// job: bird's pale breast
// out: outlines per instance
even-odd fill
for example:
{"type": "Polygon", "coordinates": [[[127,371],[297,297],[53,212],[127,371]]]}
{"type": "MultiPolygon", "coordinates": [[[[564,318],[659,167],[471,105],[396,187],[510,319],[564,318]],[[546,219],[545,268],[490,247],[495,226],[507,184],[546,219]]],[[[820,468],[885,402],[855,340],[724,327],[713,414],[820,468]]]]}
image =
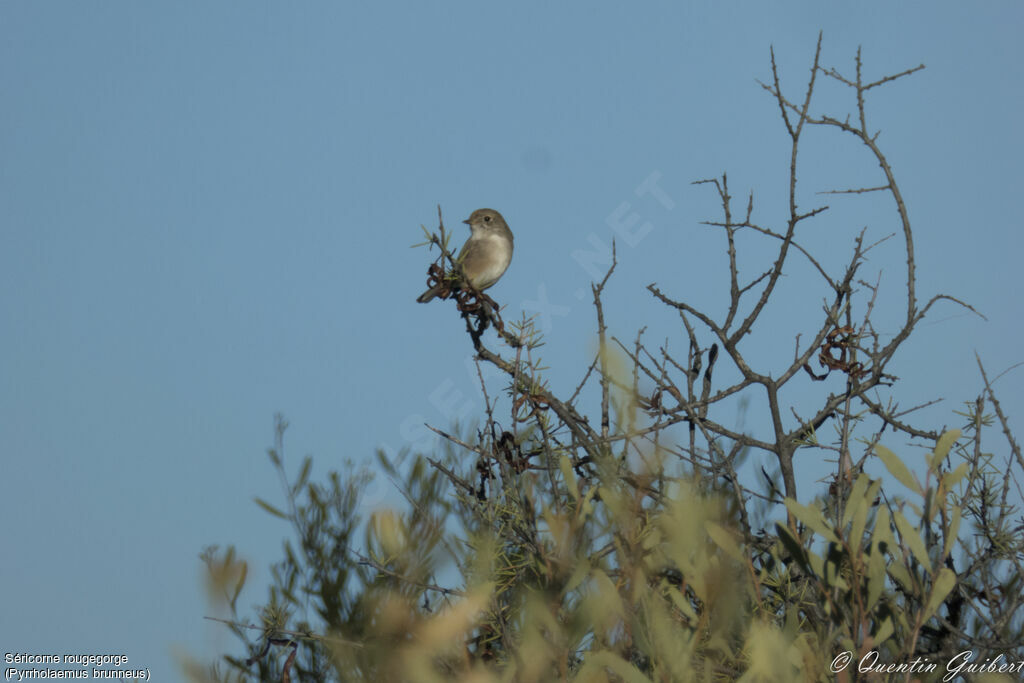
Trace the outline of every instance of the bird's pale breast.
{"type": "Polygon", "coordinates": [[[509,266],[512,255],[512,250],[507,240],[498,235],[487,235],[477,239],[488,241],[479,246],[483,249],[475,250],[473,254],[469,255],[463,267],[471,283],[476,288],[482,290],[492,285],[499,279],[509,266]],[[483,253],[497,255],[499,258],[482,258],[483,253]],[[476,257],[479,253],[480,257],[476,257]]]}

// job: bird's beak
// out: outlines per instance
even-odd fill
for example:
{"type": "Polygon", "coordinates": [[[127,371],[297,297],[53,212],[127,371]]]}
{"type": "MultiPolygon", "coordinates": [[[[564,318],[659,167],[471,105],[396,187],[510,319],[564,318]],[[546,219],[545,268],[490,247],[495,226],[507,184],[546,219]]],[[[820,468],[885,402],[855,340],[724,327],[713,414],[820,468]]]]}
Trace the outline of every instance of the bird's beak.
{"type": "Polygon", "coordinates": [[[465,224],[470,225],[471,223],[469,219],[465,219],[467,220],[461,221],[465,224]]]}

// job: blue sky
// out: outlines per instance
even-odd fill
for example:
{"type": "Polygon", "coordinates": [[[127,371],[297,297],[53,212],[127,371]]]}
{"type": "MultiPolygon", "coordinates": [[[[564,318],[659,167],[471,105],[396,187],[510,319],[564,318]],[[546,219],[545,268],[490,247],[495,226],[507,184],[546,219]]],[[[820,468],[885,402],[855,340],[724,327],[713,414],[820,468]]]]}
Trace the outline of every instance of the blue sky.
{"type": "MultiPolygon", "coordinates": [[[[256,604],[286,528],[254,507],[253,495],[279,501],[278,483],[265,457],[276,410],[289,417],[288,456],[315,455],[315,473],[370,459],[376,448],[430,447],[421,425],[472,416],[482,406],[467,367],[469,343],[450,303],[415,304],[431,255],[409,247],[436,223],[437,204],[462,241],[461,219],[483,205],[501,210],[517,236],[513,266],[491,294],[508,307],[507,318],[541,311],[555,391],[571,391],[593,349],[593,311],[581,295],[593,278],[572,254],[612,240],[614,222],[634,214],[651,227],[632,246],[619,238],[619,269],[606,294],[611,331],[630,340],[640,326],[684,349],[676,320],[643,290],[648,282],[714,310],[727,291],[720,236],[698,222],[717,218],[714,194],[690,182],[728,172],[734,196],[754,190],[761,222],[778,225],[784,214],[788,141],[773,102],[755,81],[769,78],[768,49],[774,44],[786,88],[796,97],[805,83],[819,28],[824,31],[823,63],[849,72],[859,44],[869,79],[924,63],[927,70],[874,93],[868,111],[900,181],[917,231],[919,292],[956,294],[987,314],[986,322],[950,306],[937,307],[899,365],[906,405],[946,397],[928,419],[955,425],[952,411],[979,392],[975,350],[993,375],[1020,361],[1021,185],[1024,8],[1018,2],[792,3],[413,3],[83,2],[0,3],[0,386],[3,479],[0,643],[5,652],[115,652],[172,679],[174,648],[207,658],[235,645],[223,628],[207,623],[198,553],[207,543],[234,544],[251,562],[253,586],[241,602],[256,604]],[[636,190],[653,178],[669,201],[636,190]]],[[[888,204],[813,194],[843,184],[877,184],[877,170],[847,139],[817,132],[807,139],[803,200],[833,206],[805,240],[841,260],[861,226],[877,237],[893,230],[888,204]]],[[[816,315],[819,285],[796,267],[782,290],[792,320],[816,315]]],[[[896,246],[873,256],[866,273],[899,291],[902,260],[896,246]]],[[[996,384],[1017,428],[1024,408],[1018,369],[996,384]]],[[[368,506],[388,501],[386,481],[368,491],[368,506]]],[[[822,105],[846,106],[833,86],[822,91],[822,105]]],[[[754,273],[763,243],[745,241],[754,273]]]]}

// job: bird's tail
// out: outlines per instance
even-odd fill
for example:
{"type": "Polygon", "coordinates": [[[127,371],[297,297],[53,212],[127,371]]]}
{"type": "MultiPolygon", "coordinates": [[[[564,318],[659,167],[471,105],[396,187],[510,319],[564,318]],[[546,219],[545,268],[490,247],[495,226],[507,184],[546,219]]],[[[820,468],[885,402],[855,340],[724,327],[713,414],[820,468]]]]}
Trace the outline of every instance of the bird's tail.
{"type": "Polygon", "coordinates": [[[435,298],[440,290],[440,287],[433,287],[422,294],[417,298],[417,302],[422,303],[426,303],[430,301],[435,298]]]}

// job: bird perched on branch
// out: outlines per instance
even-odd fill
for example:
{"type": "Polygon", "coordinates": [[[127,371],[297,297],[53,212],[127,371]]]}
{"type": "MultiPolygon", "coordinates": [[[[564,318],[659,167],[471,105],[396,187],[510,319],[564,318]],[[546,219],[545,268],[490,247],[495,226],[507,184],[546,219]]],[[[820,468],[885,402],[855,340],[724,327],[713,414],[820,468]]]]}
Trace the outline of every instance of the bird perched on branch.
{"type": "MultiPolygon", "coordinates": [[[[463,222],[469,225],[472,234],[462,247],[456,259],[470,285],[478,291],[483,291],[496,283],[509,266],[513,252],[513,235],[506,222],[500,213],[492,209],[483,208],[473,212],[469,218],[463,222]]],[[[433,299],[443,290],[450,288],[450,284],[441,281],[418,297],[417,302],[425,303],[433,299]]]]}

